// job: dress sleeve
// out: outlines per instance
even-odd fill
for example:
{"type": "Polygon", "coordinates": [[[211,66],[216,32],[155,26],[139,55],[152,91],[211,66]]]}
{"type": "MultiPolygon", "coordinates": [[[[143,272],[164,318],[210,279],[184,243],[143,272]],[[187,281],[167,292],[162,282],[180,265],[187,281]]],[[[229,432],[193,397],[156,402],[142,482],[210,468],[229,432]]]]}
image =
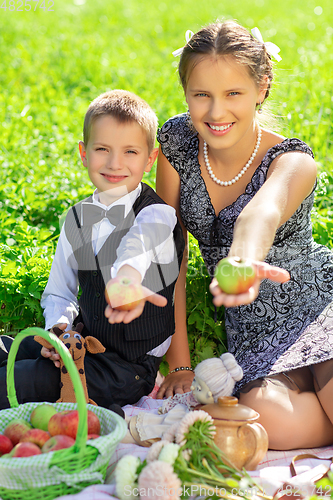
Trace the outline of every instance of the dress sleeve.
{"type": "Polygon", "coordinates": [[[164,124],[158,132],[157,137],[158,142],[160,143],[162,152],[170,163],[180,176],[186,172],[186,166],[191,159],[197,157],[198,153],[198,140],[197,133],[191,124],[188,115],[186,114],[177,115],[166,122],[164,124]]]}
{"type": "Polygon", "coordinates": [[[314,155],[310,147],[304,142],[297,138],[288,138],[269,149],[264,160],[268,158],[270,163],[278,156],[281,154],[294,151],[303,152],[310,155],[314,159],[314,155]]]}

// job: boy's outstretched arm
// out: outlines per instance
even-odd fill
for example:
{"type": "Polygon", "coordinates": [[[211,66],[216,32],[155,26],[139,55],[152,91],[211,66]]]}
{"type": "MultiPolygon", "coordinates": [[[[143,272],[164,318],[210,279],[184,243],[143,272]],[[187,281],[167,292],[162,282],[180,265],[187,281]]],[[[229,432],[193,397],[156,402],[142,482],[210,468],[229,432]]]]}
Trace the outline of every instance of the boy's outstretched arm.
{"type": "Polygon", "coordinates": [[[118,310],[113,308],[109,303],[105,310],[105,315],[111,324],[123,322],[124,324],[129,323],[140,316],[142,314],[146,300],[157,306],[164,307],[167,303],[167,299],[159,294],[153,292],[147,288],[141,285],[141,274],[134,268],[128,265],[124,265],[118,270],[116,278],[111,279],[106,286],[107,290],[114,282],[115,284],[117,278],[122,277],[128,278],[134,283],[135,283],[142,295],[141,299],[134,309],[124,310],[118,310]]]}

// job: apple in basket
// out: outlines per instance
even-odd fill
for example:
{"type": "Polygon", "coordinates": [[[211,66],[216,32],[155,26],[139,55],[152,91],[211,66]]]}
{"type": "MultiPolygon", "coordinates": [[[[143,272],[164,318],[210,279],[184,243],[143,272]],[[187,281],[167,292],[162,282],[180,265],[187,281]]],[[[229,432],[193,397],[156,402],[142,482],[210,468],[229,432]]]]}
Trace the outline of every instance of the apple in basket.
{"type": "Polygon", "coordinates": [[[23,443],[21,442],[14,446],[14,447],[10,453],[9,456],[13,458],[20,457],[28,457],[41,454],[42,453],[40,448],[36,444],[29,442],[25,442],[23,443]]]}
{"type": "Polygon", "coordinates": [[[20,442],[30,442],[35,444],[41,448],[51,437],[50,433],[40,429],[34,428],[29,430],[28,430],[21,439],[20,442]]]}
{"type": "Polygon", "coordinates": [[[14,446],[20,441],[23,436],[28,430],[32,428],[32,427],[28,422],[23,419],[13,419],[6,427],[3,432],[3,434],[9,438],[14,446]]]}
{"type": "Polygon", "coordinates": [[[0,456],[4,455],[8,453],[13,449],[13,445],[10,439],[6,436],[2,434],[0,434],[0,456]]]}
{"type": "Polygon", "coordinates": [[[42,449],[42,453],[46,453],[55,451],[71,447],[75,444],[75,440],[69,436],[63,435],[56,435],[52,437],[43,445],[42,449]]]}
{"type": "Polygon", "coordinates": [[[252,286],[256,279],[256,275],[254,267],[249,259],[242,259],[238,257],[228,257],[219,261],[215,270],[215,277],[222,291],[228,294],[238,294],[246,292],[252,286]]]}
{"type": "Polygon", "coordinates": [[[113,279],[108,282],[106,286],[105,293],[105,297],[108,304],[110,304],[113,309],[126,311],[134,309],[142,300],[144,296],[143,293],[141,284],[137,282],[130,278],[124,276],[120,276],[113,279]]]}
{"type": "MultiPolygon", "coordinates": [[[[48,428],[51,435],[52,436],[59,434],[63,434],[71,437],[75,440],[78,426],[79,415],[77,410],[72,410],[68,411],[60,412],[56,414],[50,419],[48,428]]],[[[87,434],[100,434],[100,423],[98,417],[95,413],[90,410],[87,410],[88,417],[88,421],[87,423],[88,427],[87,434]]]]}
{"type": "Polygon", "coordinates": [[[46,431],[48,430],[48,423],[50,419],[57,411],[54,406],[46,403],[37,406],[32,412],[30,416],[30,421],[33,427],[46,431]]]}
{"type": "Polygon", "coordinates": [[[48,432],[49,432],[51,436],[62,434],[65,434],[63,433],[62,424],[62,420],[63,416],[67,413],[69,413],[69,410],[66,410],[58,412],[51,416],[48,423],[48,432]]]}

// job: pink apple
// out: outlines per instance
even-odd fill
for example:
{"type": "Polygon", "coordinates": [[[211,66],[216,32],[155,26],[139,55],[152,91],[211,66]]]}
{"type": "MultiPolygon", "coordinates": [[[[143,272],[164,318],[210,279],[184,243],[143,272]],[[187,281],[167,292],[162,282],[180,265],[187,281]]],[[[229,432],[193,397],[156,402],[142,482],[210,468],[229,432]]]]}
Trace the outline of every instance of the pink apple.
{"type": "Polygon", "coordinates": [[[51,436],[62,434],[64,434],[63,432],[62,423],[62,419],[65,414],[70,412],[67,410],[63,410],[65,411],[58,412],[53,415],[49,420],[48,425],[48,432],[49,432],[51,436]]]}
{"type": "Polygon", "coordinates": [[[21,439],[20,442],[31,442],[42,448],[46,441],[48,441],[51,437],[50,433],[40,429],[34,428],[29,430],[28,430],[21,439]]]}
{"type": "Polygon", "coordinates": [[[113,279],[108,282],[106,286],[105,293],[106,300],[108,304],[110,304],[113,309],[126,311],[134,309],[143,299],[144,297],[141,284],[137,282],[130,278],[124,276],[120,276],[113,279]]]}
{"type": "Polygon", "coordinates": [[[12,457],[27,457],[41,454],[41,450],[36,444],[29,442],[20,442],[13,448],[9,455],[12,457]]]}
{"type": "Polygon", "coordinates": [[[42,453],[46,453],[63,449],[68,448],[74,445],[75,441],[74,439],[69,436],[63,435],[56,435],[52,437],[43,445],[42,449],[42,453]]]}
{"type": "Polygon", "coordinates": [[[238,257],[228,257],[219,261],[215,270],[215,274],[218,284],[222,291],[228,294],[238,294],[246,292],[252,286],[256,279],[256,275],[255,270],[250,259],[242,259],[238,257]]]}
{"type": "Polygon", "coordinates": [[[50,419],[57,411],[53,405],[44,403],[46,404],[39,405],[33,410],[30,416],[30,421],[33,427],[46,431],[48,430],[48,423],[50,419]]]}
{"type": "Polygon", "coordinates": [[[13,449],[13,445],[11,441],[7,436],[0,434],[0,456],[4,455],[8,453],[13,449]]]}
{"type": "Polygon", "coordinates": [[[13,419],[7,426],[3,432],[3,434],[9,438],[14,446],[20,441],[23,436],[28,430],[32,428],[32,427],[28,422],[23,419],[13,419]]]}

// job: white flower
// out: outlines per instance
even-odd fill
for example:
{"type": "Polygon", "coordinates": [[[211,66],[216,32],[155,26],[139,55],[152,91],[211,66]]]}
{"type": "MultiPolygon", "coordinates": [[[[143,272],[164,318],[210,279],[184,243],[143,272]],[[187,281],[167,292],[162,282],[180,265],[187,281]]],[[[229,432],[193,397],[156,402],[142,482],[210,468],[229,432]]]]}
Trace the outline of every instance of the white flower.
{"type": "Polygon", "coordinates": [[[143,497],[161,500],[179,500],[182,493],[182,487],[181,482],[177,475],[174,473],[173,468],[170,464],[160,461],[155,461],[148,464],[141,472],[138,479],[138,483],[140,494],[143,497]]]}
{"type": "Polygon", "coordinates": [[[216,428],[214,425],[214,421],[212,417],[206,412],[202,410],[198,410],[194,411],[191,411],[184,416],[179,425],[178,430],[176,434],[176,442],[182,447],[186,442],[185,434],[187,434],[189,430],[190,426],[192,426],[196,421],[200,420],[204,422],[211,422],[210,433],[211,437],[213,438],[216,432],[216,428]]]}
{"type": "Polygon", "coordinates": [[[169,464],[173,465],[178,455],[178,454],[180,447],[178,444],[174,443],[167,443],[162,449],[159,455],[158,460],[169,463],[169,464]]]}
{"type": "Polygon", "coordinates": [[[139,458],[132,455],[124,455],[119,461],[115,470],[116,490],[117,496],[122,500],[133,500],[137,495],[133,495],[133,490],[136,486],[137,475],[136,471],[141,462],[139,458]]]}
{"type": "Polygon", "coordinates": [[[149,449],[146,456],[147,463],[153,462],[153,461],[157,460],[163,447],[167,444],[169,444],[169,441],[163,440],[162,438],[162,440],[155,442],[149,449]]]}

